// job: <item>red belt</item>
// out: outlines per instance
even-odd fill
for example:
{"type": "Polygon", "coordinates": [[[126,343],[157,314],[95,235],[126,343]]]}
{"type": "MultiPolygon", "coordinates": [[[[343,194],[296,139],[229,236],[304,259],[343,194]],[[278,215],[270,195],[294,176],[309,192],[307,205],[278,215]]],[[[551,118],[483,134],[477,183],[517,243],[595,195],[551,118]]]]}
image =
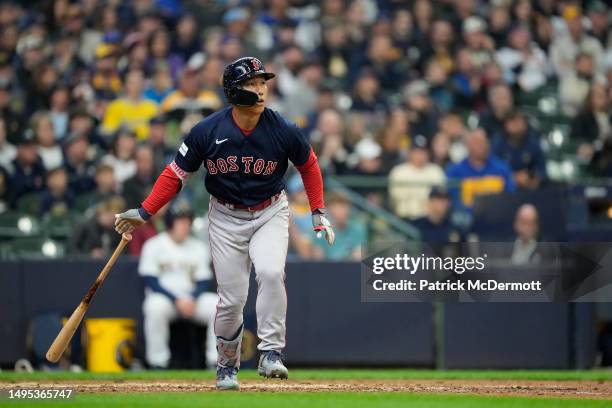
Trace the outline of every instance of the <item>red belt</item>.
{"type": "Polygon", "coordinates": [[[236,209],[249,211],[251,212],[260,211],[268,207],[278,201],[282,194],[281,192],[259,203],[252,206],[248,206],[243,204],[236,204],[230,203],[224,200],[215,197],[216,200],[221,204],[232,210],[236,209]]]}

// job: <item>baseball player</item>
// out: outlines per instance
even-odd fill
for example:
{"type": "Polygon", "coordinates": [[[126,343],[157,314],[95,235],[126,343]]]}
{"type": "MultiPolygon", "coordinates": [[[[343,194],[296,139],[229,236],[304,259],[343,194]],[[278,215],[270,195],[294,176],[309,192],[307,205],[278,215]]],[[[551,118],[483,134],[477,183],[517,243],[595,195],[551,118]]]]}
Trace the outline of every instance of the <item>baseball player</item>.
{"type": "Polygon", "coordinates": [[[193,215],[189,209],[178,205],[167,210],[165,218],[167,230],[145,241],[139,263],[139,273],[144,279],[146,290],[143,306],[145,340],[146,344],[146,359],[150,366],[156,368],[167,368],[170,358],[169,339],[169,323],[179,317],[192,319],[207,325],[206,357],[207,365],[212,366],[216,363],[216,344],[213,323],[219,296],[210,292],[212,273],[210,269],[210,254],[205,244],[191,236],[193,215]]]}
{"type": "Polygon", "coordinates": [[[240,350],[243,328],[243,309],[247,296],[251,266],[254,265],[258,290],[256,307],[260,355],[258,367],[259,374],[267,378],[288,378],[288,371],[282,362],[281,352],[285,346],[285,320],[287,301],[284,283],[284,272],[288,243],[288,229],[289,209],[282,179],[291,160],[301,174],[312,212],[313,228],[319,237],[324,236],[330,246],[334,242],[334,232],[325,214],[323,196],[323,183],[316,156],[299,128],[272,110],[265,107],[267,92],[266,81],[274,78],[275,74],[267,72],[259,58],[243,57],[229,64],[224,70],[223,85],[225,96],[231,106],[209,116],[192,128],[175,157],[158,178],[151,193],[139,207],[117,215],[115,225],[118,233],[131,231],[144,222],[177,194],[185,180],[204,163],[208,171],[205,180],[206,189],[212,195],[209,205],[209,235],[212,259],[218,285],[219,301],[214,325],[217,345],[217,389],[239,389],[237,377],[240,361],[240,350]]]}

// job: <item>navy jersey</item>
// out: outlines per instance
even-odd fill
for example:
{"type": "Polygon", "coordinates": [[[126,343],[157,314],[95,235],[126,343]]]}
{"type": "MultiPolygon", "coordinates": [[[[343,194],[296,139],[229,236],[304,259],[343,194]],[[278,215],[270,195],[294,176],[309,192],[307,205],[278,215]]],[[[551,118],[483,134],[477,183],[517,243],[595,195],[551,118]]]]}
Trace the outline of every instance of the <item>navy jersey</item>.
{"type": "Polygon", "coordinates": [[[311,148],[300,129],[273,110],[265,108],[256,126],[248,136],[242,132],[232,117],[232,108],[228,107],[209,116],[192,128],[176,155],[175,162],[183,171],[191,173],[197,171],[203,162],[207,170],[205,185],[210,194],[229,203],[251,206],[259,203],[278,193],[284,188],[283,177],[288,167],[289,160],[296,166],[305,164],[309,157],[311,148]]]}

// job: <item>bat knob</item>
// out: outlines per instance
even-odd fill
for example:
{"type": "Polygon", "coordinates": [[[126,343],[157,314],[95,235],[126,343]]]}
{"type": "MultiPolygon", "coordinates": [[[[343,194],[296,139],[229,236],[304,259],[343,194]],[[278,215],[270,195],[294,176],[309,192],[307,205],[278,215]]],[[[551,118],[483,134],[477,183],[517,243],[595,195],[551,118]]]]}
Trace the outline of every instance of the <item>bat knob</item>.
{"type": "Polygon", "coordinates": [[[132,240],[132,235],[129,233],[123,233],[122,235],[122,239],[129,242],[130,241],[132,240]]]}
{"type": "Polygon", "coordinates": [[[58,355],[58,354],[51,351],[48,351],[46,355],[47,360],[52,363],[56,363],[58,362],[61,355],[62,354],[58,355]]]}

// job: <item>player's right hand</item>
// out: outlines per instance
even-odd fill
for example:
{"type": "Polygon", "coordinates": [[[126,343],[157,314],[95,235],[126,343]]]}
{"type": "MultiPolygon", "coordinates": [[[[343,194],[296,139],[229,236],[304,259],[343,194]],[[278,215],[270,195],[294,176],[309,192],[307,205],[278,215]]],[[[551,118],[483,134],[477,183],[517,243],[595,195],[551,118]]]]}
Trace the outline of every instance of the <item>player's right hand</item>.
{"type": "Polygon", "coordinates": [[[146,222],[142,217],[137,209],[131,209],[119,214],[115,214],[115,228],[116,232],[120,234],[132,232],[133,230],[146,222]]]}

